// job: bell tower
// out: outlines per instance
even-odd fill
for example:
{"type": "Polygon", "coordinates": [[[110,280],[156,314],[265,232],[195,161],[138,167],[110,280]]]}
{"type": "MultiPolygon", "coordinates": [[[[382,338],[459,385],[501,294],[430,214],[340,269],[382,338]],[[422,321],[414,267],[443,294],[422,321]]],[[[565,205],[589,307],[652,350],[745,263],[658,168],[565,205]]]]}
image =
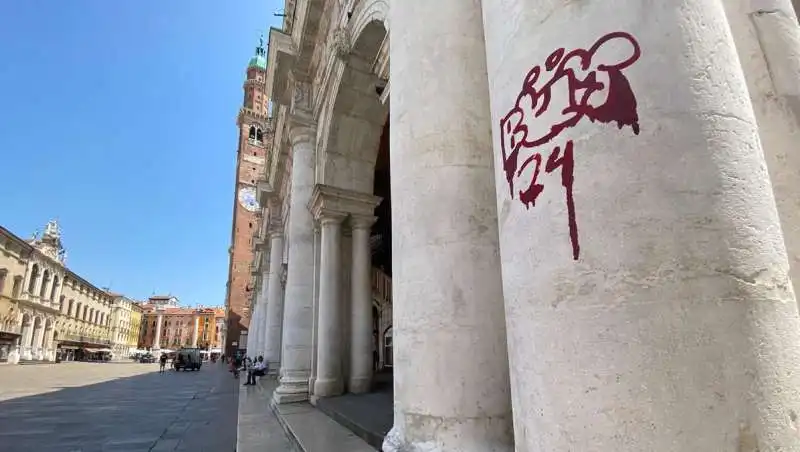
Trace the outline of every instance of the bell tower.
{"type": "Polygon", "coordinates": [[[226,355],[231,356],[242,346],[242,333],[247,331],[249,326],[249,300],[253,289],[250,265],[253,259],[252,246],[253,233],[258,230],[261,213],[261,208],[257,202],[256,186],[264,171],[266,153],[272,143],[272,125],[268,114],[269,102],[265,92],[266,74],[266,54],[262,36],[247,66],[243,89],[244,93],[243,104],[238,113],[237,122],[239,134],[234,192],[231,243],[229,250],[229,272],[225,302],[226,310],[226,321],[224,351],[226,355]]]}

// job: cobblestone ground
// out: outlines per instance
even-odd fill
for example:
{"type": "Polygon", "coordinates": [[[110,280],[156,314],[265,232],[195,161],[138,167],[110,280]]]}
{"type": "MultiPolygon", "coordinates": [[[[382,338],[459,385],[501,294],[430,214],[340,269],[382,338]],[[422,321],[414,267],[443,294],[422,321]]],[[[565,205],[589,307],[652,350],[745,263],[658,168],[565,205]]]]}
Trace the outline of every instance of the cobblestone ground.
{"type": "Polygon", "coordinates": [[[235,452],[239,382],[218,363],[205,365],[199,372],[168,372],[162,375],[157,372],[158,364],[114,363],[63,363],[51,365],[0,366],[0,452],[141,452],[184,451],[235,452]]]}

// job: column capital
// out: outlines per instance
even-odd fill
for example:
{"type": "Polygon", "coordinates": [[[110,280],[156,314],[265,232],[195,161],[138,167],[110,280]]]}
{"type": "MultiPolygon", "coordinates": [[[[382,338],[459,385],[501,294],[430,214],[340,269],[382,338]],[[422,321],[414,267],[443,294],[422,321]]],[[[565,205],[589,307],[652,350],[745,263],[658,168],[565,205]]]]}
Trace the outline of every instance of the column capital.
{"type": "Polygon", "coordinates": [[[315,213],[315,220],[318,221],[321,226],[336,224],[341,224],[348,217],[345,213],[334,211],[325,210],[321,210],[315,213]]]}

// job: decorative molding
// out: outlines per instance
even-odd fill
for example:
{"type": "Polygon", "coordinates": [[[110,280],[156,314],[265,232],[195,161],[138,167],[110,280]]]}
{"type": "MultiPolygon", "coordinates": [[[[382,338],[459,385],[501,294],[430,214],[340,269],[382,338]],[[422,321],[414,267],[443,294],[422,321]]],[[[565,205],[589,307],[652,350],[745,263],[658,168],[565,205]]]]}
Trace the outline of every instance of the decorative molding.
{"type": "Polygon", "coordinates": [[[382,198],[367,194],[343,189],[322,184],[316,184],[309,202],[308,207],[314,218],[318,220],[323,217],[339,216],[343,219],[351,215],[359,217],[367,217],[372,216],[375,208],[382,200],[382,198]]]}
{"type": "Polygon", "coordinates": [[[332,33],[328,44],[329,52],[339,59],[345,61],[349,58],[352,50],[352,45],[350,36],[347,28],[341,27],[337,27],[332,33]]]}

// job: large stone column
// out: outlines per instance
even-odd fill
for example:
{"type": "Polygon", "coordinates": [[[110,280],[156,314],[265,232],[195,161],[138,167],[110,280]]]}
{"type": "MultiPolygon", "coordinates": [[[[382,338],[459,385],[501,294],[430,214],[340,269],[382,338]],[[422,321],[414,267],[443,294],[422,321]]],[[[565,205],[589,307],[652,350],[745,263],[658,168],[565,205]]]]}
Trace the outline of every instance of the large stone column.
{"type": "MultiPolygon", "coordinates": [[[[259,302],[261,304],[261,308],[259,324],[259,352],[257,356],[262,356],[266,361],[266,346],[268,330],[267,321],[267,314],[269,307],[269,301],[268,297],[269,289],[269,271],[268,264],[269,257],[264,258],[264,269],[261,275],[261,298],[259,302]]],[[[268,252],[268,250],[263,250],[262,253],[268,252]]]]}
{"type": "Polygon", "coordinates": [[[491,149],[489,106],[480,2],[459,0],[407,0],[390,8],[391,58],[391,158],[394,322],[394,426],[384,442],[384,451],[422,451],[496,452],[513,450],[504,311],[498,251],[497,221],[491,149]]]}
{"type": "Polygon", "coordinates": [[[311,276],[313,272],[313,219],[307,207],[314,185],[314,128],[300,118],[294,117],[290,129],[292,152],[291,196],[289,218],[289,242],[288,271],[284,307],[281,373],[280,384],[274,392],[274,402],[279,403],[295,402],[308,399],[308,382],[310,374],[312,317],[311,313],[313,282],[311,276]]]}
{"type": "Polygon", "coordinates": [[[156,329],[155,336],[152,349],[156,350],[160,350],[161,333],[162,327],[163,316],[160,312],[157,315],[156,329]]]}
{"type": "Polygon", "coordinates": [[[630,0],[548,8],[533,0],[502,1],[483,1],[493,116],[502,264],[507,310],[516,449],[528,451],[595,450],[624,452],[800,450],[800,321],[788,274],[788,262],[754,115],[721,1],[642,2],[630,0]],[[515,22],[536,27],[508,26],[511,13],[515,22]]]}
{"type": "Polygon", "coordinates": [[[21,332],[21,346],[20,344],[21,352],[20,350],[21,359],[26,360],[32,359],[32,355],[33,329],[33,320],[30,318],[26,321],[23,320],[21,332]]]}
{"type": "Polygon", "coordinates": [[[192,347],[196,348],[198,345],[199,322],[199,316],[195,315],[194,318],[194,322],[192,334],[192,347]]]}
{"type": "Polygon", "coordinates": [[[348,390],[353,393],[364,393],[369,391],[371,387],[373,374],[373,364],[372,360],[373,350],[372,295],[371,276],[370,231],[376,217],[366,217],[352,216],[350,221],[352,232],[352,261],[351,284],[352,298],[350,332],[350,368],[348,390]]]}
{"type": "Polygon", "coordinates": [[[266,326],[265,360],[268,364],[270,372],[275,372],[279,370],[280,365],[283,312],[283,293],[280,278],[284,250],[283,235],[281,231],[276,230],[269,233],[270,245],[270,258],[268,294],[269,301],[267,305],[266,326]]]}
{"type": "Polygon", "coordinates": [[[318,397],[328,397],[343,393],[341,342],[341,277],[340,273],[341,265],[341,231],[344,215],[326,212],[321,212],[318,218],[321,231],[319,297],[317,340],[317,375],[314,385],[314,395],[318,397]]]}
{"type": "Polygon", "coordinates": [[[791,0],[749,1],[724,0],[727,18],[732,31],[739,59],[742,65],[759,130],[759,134],[768,167],[788,253],[795,294],[800,290],[800,152],[797,152],[800,139],[800,82],[800,29],[791,0]]]}

